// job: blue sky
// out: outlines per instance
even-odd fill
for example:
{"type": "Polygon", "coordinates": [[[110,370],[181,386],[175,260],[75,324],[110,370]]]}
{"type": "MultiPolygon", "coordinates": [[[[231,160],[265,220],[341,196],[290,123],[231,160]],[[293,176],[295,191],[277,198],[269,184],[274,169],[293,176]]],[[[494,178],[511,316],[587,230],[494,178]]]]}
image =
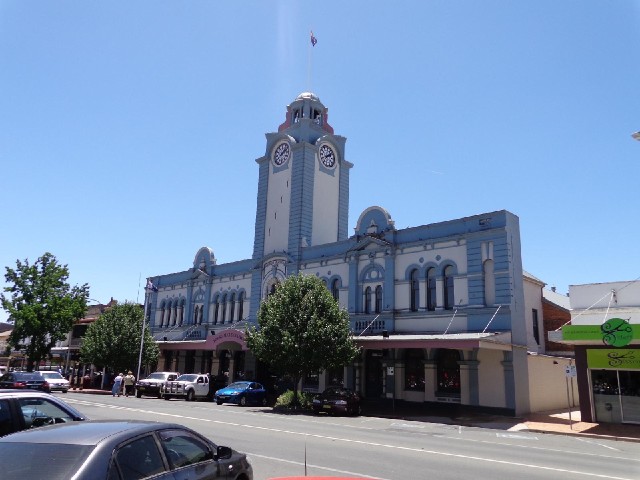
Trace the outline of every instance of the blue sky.
{"type": "Polygon", "coordinates": [[[211,246],[219,264],[252,257],[258,171],[255,159],[265,154],[265,133],[275,131],[284,118],[285,108],[300,92],[312,90],[329,109],[329,120],[336,133],[347,137],[346,158],[352,163],[349,226],[351,230],[362,210],[375,204],[387,208],[399,229],[503,209],[520,217],[524,268],[563,294],[570,284],[631,280],[639,278],[640,146],[630,135],[640,128],[640,1],[538,0],[529,2],[424,0],[377,3],[369,1],[113,1],[105,2],[0,0],[0,267],[15,266],[16,259],[34,260],[48,250],[71,269],[70,284],[90,284],[92,300],[143,301],[145,277],[189,269],[200,246],[211,246]],[[312,28],[319,43],[311,50],[308,34],[312,28]]]}

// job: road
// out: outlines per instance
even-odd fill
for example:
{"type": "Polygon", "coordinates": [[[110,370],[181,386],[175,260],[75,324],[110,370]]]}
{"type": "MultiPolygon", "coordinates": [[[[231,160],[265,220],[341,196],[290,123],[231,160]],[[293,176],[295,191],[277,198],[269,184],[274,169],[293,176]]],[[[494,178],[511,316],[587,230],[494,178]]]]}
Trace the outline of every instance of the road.
{"type": "Polygon", "coordinates": [[[306,466],[307,475],[352,476],[389,480],[413,479],[446,480],[493,480],[497,478],[540,479],[560,478],[564,480],[592,478],[635,480],[640,479],[640,444],[636,443],[525,432],[519,432],[372,417],[332,417],[301,414],[285,415],[272,412],[269,408],[228,405],[219,406],[212,402],[165,401],[151,398],[119,397],[74,393],[58,395],[92,419],[135,419],[176,422],[194,429],[218,444],[230,446],[248,454],[253,465],[255,480],[264,480],[277,476],[304,475],[306,466]]]}

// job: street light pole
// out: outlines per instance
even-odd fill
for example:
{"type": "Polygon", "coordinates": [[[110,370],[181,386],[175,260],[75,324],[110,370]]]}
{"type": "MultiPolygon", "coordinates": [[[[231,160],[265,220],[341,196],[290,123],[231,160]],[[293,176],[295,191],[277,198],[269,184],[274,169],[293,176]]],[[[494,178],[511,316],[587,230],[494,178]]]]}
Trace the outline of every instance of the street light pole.
{"type": "Polygon", "coordinates": [[[149,289],[145,286],[145,299],[142,325],[141,334],[140,348],[139,357],[136,380],[140,380],[140,375],[144,342],[145,328],[148,314],[148,310],[150,306],[150,300],[149,298],[150,294],[149,289]]]}

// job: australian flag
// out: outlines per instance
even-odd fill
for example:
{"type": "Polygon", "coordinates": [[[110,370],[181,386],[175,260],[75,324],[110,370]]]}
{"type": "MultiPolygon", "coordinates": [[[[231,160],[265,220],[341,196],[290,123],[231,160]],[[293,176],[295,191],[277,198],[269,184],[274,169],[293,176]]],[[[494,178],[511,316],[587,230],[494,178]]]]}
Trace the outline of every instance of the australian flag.
{"type": "Polygon", "coordinates": [[[147,280],[146,289],[149,290],[150,290],[154,292],[158,292],[158,287],[157,287],[152,283],[150,279],[147,280]]]}
{"type": "Polygon", "coordinates": [[[311,41],[312,46],[315,46],[317,44],[317,40],[313,33],[313,31],[311,31],[310,41],[311,41]]]}

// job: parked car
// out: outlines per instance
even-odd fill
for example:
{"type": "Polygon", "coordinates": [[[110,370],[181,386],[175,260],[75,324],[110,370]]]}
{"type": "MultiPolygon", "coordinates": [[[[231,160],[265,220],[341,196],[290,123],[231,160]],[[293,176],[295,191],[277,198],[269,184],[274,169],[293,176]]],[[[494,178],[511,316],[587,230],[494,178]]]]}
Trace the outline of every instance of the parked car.
{"type": "Polygon", "coordinates": [[[12,372],[8,372],[1,376],[0,377],[0,388],[23,389],[39,390],[49,393],[50,389],[49,385],[45,378],[37,372],[30,372],[14,371],[12,372]]]}
{"type": "Polygon", "coordinates": [[[180,375],[178,372],[154,372],[144,379],[138,380],[135,384],[137,398],[141,398],[143,395],[148,396],[153,396],[161,399],[161,386],[167,381],[172,381],[177,379],[180,375]]]}
{"type": "Polygon", "coordinates": [[[219,405],[226,403],[232,403],[244,406],[251,404],[267,406],[267,393],[263,385],[259,383],[248,381],[238,381],[231,384],[223,388],[216,391],[214,395],[214,401],[219,405]]]}
{"type": "Polygon", "coordinates": [[[324,392],[313,399],[312,406],[312,410],[316,415],[322,412],[334,414],[361,415],[362,411],[362,398],[358,393],[350,389],[341,387],[328,387],[324,392]]]}
{"type": "Polygon", "coordinates": [[[187,401],[193,401],[197,399],[206,399],[210,400],[213,396],[212,385],[207,374],[183,374],[173,381],[168,381],[164,383],[161,389],[161,396],[166,400],[173,398],[183,398],[187,401]]]}
{"type": "Polygon", "coordinates": [[[143,479],[166,480],[178,478],[253,480],[252,468],[245,455],[225,446],[218,446],[194,431],[179,424],[153,422],[112,420],[74,423],[21,432],[0,438],[0,462],[3,480],[62,480],[143,479]]]}
{"type": "Polygon", "coordinates": [[[38,373],[43,376],[49,385],[50,391],[60,391],[63,393],[67,393],[70,387],[70,382],[62,376],[59,372],[51,371],[39,371],[38,373]]]}
{"type": "Polygon", "coordinates": [[[0,395],[0,436],[31,428],[52,424],[87,420],[84,415],[53,395],[36,391],[20,390],[1,390],[0,395]]]}

